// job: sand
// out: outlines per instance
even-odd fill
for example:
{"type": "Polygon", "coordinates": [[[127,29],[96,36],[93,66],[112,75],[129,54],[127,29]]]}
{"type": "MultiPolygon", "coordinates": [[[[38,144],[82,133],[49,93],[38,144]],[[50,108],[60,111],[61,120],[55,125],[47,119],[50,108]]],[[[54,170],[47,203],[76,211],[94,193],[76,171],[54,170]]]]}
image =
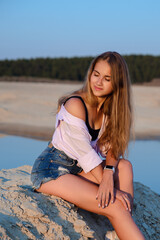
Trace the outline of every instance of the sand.
{"type": "MultiPolygon", "coordinates": [[[[16,135],[35,138],[37,139],[50,140],[54,130],[57,101],[57,100],[61,95],[67,94],[81,87],[83,85],[76,83],[73,84],[69,83],[37,83],[15,82],[0,82],[0,136],[4,134],[16,135]]],[[[160,139],[160,87],[154,86],[145,86],[135,85],[132,86],[135,117],[135,130],[136,138],[141,139],[160,139]]]]}

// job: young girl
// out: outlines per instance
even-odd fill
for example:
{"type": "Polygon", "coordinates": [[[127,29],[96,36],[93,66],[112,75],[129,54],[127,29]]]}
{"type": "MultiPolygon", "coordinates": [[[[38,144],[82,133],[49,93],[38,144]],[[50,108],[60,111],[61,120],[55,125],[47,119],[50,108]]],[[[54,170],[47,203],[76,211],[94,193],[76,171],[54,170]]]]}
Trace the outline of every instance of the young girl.
{"type": "Polygon", "coordinates": [[[125,152],[129,142],[132,117],[130,94],[130,80],[127,66],[122,56],[115,52],[105,52],[93,60],[89,68],[85,84],[83,88],[68,96],[64,97],[59,100],[58,111],[56,118],[56,126],[52,140],[48,146],[36,160],[32,169],[31,178],[36,191],[57,196],[62,198],[74,204],[83,209],[106,216],[111,222],[119,238],[123,240],[145,240],[142,234],[134,222],[131,216],[133,196],[133,179],[132,166],[129,161],[124,159],[125,152]]]}

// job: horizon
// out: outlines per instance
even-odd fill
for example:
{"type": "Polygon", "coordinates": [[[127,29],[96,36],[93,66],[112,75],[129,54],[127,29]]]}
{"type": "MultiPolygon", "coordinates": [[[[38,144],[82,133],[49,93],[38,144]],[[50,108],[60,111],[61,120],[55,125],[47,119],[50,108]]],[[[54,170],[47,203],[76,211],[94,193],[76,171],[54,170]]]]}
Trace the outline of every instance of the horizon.
{"type": "MultiPolygon", "coordinates": [[[[40,57],[25,58],[9,59],[0,59],[0,61],[12,61],[25,60],[29,60],[44,59],[65,59],[80,58],[93,58],[97,56],[95,55],[96,56],[91,56],[87,55],[89,56],[67,56],[51,57],[44,57],[46,56],[40,57]]],[[[156,57],[160,57],[160,53],[159,55],[147,54],[122,54],[123,57],[128,56],[145,56],[156,57]]]]}

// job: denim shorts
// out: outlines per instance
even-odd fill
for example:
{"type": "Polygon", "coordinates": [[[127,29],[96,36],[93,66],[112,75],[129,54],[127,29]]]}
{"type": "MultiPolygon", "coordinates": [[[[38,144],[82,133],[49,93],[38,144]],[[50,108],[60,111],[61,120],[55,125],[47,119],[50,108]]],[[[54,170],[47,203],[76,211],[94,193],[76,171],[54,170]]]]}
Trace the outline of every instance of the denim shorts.
{"type": "Polygon", "coordinates": [[[67,156],[64,152],[57,149],[50,143],[47,148],[43,151],[37,159],[36,159],[32,169],[31,176],[31,180],[33,184],[33,189],[37,189],[42,185],[40,184],[45,183],[51,180],[55,180],[56,179],[60,176],[67,174],[73,174],[75,175],[79,173],[83,170],[81,167],[77,166],[77,160],[75,160],[67,156]]]}

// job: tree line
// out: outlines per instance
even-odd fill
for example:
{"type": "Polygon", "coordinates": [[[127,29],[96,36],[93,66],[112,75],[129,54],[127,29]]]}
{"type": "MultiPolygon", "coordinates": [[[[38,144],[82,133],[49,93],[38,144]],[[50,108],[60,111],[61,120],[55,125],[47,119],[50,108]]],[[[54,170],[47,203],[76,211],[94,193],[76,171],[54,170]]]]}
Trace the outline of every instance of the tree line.
{"type": "MultiPolygon", "coordinates": [[[[0,76],[15,76],[19,77],[20,76],[46,78],[61,80],[83,81],[85,77],[88,68],[93,58],[94,57],[75,57],[71,58],[41,58],[29,59],[7,60],[0,60],[0,76]]],[[[123,56],[127,62],[131,78],[132,83],[137,83],[150,82],[154,78],[160,78],[160,56],[142,55],[127,55],[123,56]]]]}

